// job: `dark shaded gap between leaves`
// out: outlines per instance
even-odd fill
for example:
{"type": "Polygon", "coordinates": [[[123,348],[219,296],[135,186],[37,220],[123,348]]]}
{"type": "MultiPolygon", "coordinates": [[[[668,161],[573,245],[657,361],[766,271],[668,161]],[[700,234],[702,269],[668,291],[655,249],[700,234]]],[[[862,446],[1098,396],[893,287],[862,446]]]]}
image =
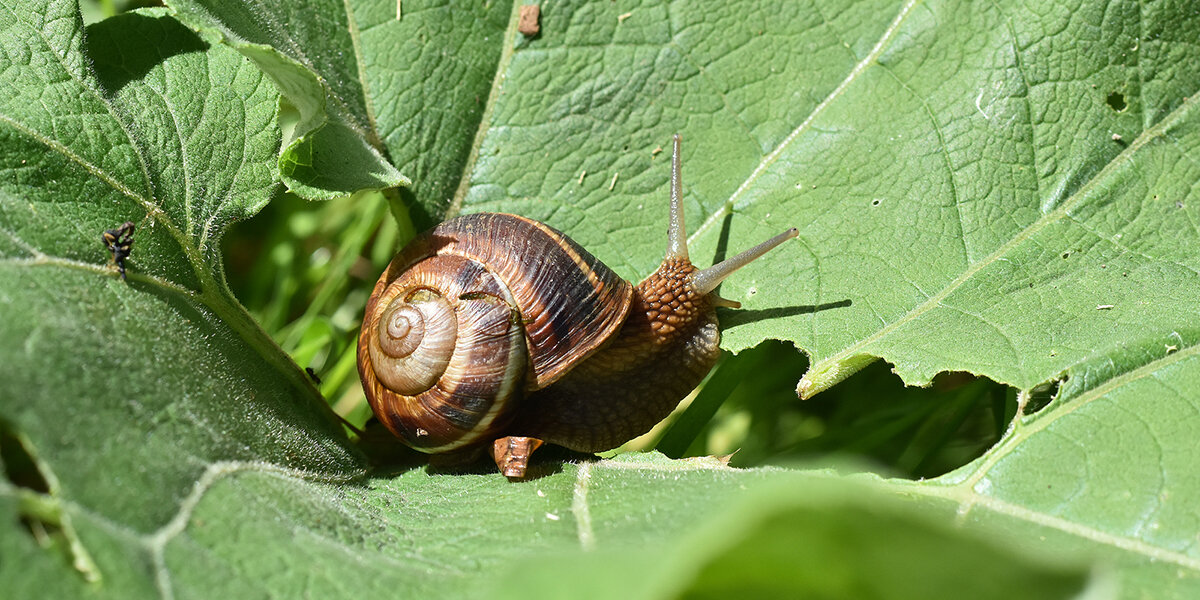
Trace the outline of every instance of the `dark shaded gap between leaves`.
{"type": "Polygon", "coordinates": [[[51,487],[52,478],[43,472],[44,466],[39,463],[28,439],[21,435],[12,424],[0,418],[0,471],[18,490],[18,519],[23,530],[43,549],[60,557],[87,581],[94,582],[100,580],[100,573],[71,526],[57,497],[51,487]]]}
{"type": "Polygon", "coordinates": [[[22,438],[18,436],[14,429],[7,421],[0,419],[0,466],[4,467],[4,472],[10,482],[17,487],[27,489],[40,494],[50,494],[49,485],[45,477],[41,472],[22,438]]]}
{"type": "Polygon", "coordinates": [[[731,454],[732,466],[832,466],[855,471],[874,471],[893,476],[916,478],[938,476],[975,460],[1002,438],[1017,411],[1016,389],[963,372],[940,373],[928,388],[906,387],[885,361],[877,361],[832,389],[804,402],[795,396],[794,383],[807,367],[807,359],[790,344],[770,340],[735,356],[725,355],[689,405],[679,411],[657,442],[657,449],[671,457],[731,454]]]}
{"type": "Polygon", "coordinates": [[[439,214],[427,204],[421,202],[411,188],[400,188],[395,190],[392,214],[397,215],[403,214],[411,224],[412,228],[418,231],[425,231],[434,227],[440,222],[440,217],[444,214],[445,208],[440,205],[436,205],[442,209],[442,214],[439,214]]]}
{"type": "Polygon", "coordinates": [[[655,448],[670,458],[677,459],[683,457],[726,399],[730,396],[748,372],[757,366],[761,366],[757,355],[738,360],[727,352],[723,352],[720,360],[707,377],[696,396],[688,406],[672,423],[657,443],[655,448]]]}

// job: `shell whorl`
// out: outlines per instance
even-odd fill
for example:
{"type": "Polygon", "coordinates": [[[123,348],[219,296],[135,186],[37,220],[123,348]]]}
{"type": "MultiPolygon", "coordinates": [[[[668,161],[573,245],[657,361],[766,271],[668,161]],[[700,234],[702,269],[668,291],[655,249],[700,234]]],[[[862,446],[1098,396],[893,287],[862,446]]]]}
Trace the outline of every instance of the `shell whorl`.
{"type": "Polygon", "coordinates": [[[454,350],[457,336],[457,319],[449,302],[432,290],[417,289],[392,301],[383,312],[374,335],[369,338],[369,351],[373,367],[381,383],[394,392],[405,395],[416,395],[429,389],[446,370],[454,350]]]}

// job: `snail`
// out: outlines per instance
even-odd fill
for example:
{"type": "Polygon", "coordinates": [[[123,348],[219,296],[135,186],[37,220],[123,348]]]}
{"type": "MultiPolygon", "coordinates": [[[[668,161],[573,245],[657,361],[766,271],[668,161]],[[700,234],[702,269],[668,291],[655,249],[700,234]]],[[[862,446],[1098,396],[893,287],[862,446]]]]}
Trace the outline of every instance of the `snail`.
{"type": "Polygon", "coordinates": [[[507,477],[524,478],[530,454],[544,442],[587,453],[609,450],[644,433],[665,417],[701,382],[720,356],[716,307],[741,307],[713,291],[726,276],[799,233],[794,228],[719,264],[700,271],[689,262],[681,201],[680,135],[675,135],[672,161],[668,247],[662,266],[636,286],[624,280],[570,238],[541,222],[503,213],[476,213],[449,219],[412,241],[389,264],[368,300],[358,342],[357,363],[366,397],[377,419],[405,444],[424,453],[475,456],[487,450],[507,477]]]}

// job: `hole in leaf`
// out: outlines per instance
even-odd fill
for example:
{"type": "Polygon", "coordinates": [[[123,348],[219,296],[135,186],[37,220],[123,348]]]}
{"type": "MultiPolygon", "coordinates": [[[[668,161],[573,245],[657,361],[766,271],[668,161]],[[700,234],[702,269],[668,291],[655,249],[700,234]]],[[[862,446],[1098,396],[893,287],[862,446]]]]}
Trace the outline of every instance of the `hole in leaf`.
{"type": "Polygon", "coordinates": [[[1039,385],[1030,390],[1029,394],[1029,398],[1024,407],[1023,416],[1031,415],[1038,412],[1046,407],[1056,398],[1063,383],[1069,378],[1065,375],[1060,378],[1039,385]]]}
{"type": "Polygon", "coordinates": [[[1106,102],[1115,112],[1122,112],[1127,108],[1127,104],[1124,95],[1119,92],[1114,91],[1108,95],[1106,102]]]}
{"type": "Polygon", "coordinates": [[[1070,252],[1068,251],[1066,252],[1065,252],[1061,255],[1063,259],[1065,259],[1069,258],[1070,254],[1070,252]]]}
{"type": "Polygon", "coordinates": [[[873,205],[871,206],[878,206],[881,204],[881,200],[879,199],[874,199],[871,204],[873,205]]]}
{"type": "Polygon", "coordinates": [[[71,527],[61,505],[51,489],[50,479],[43,472],[27,439],[21,435],[6,421],[0,419],[0,466],[4,475],[18,490],[19,520],[23,528],[42,548],[60,555],[88,581],[98,581],[100,577],[98,570],[71,527]]]}
{"type": "Polygon", "coordinates": [[[49,494],[50,490],[48,482],[37,466],[35,461],[22,440],[5,421],[0,421],[0,463],[4,468],[4,472],[10,482],[17,487],[24,488],[40,494],[49,494]]]}

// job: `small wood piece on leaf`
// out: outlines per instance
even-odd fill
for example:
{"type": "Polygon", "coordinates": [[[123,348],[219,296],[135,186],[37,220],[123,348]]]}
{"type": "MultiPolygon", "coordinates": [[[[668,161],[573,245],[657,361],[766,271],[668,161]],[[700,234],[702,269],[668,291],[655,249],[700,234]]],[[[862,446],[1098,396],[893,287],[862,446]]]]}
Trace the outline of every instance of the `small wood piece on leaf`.
{"type": "Polygon", "coordinates": [[[318,385],[321,384],[321,380],[312,367],[306,367],[305,370],[306,374],[310,377],[313,382],[318,385]]]}
{"type": "Polygon", "coordinates": [[[537,4],[521,6],[519,12],[518,31],[526,37],[532,37],[537,35],[540,31],[539,19],[540,15],[540,8],[537,4]]]}

